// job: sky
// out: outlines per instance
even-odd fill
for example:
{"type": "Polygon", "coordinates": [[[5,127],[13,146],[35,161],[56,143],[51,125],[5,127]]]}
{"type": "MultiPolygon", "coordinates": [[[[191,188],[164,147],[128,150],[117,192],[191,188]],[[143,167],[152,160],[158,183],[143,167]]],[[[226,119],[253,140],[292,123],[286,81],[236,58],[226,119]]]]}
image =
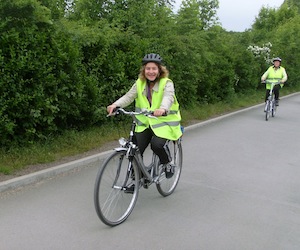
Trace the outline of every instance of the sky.
{"type": "MultiPolygon", "coordinates": [[[[256,17],[258,16],[259,12],[262,7],[269,7],[276,8],[280,7],[284,0],[219,0],[219,8],[217,12],[217,16],[218,16],[223,28],[229,31],[236,31],[241,32],[247,29],[251,28],[251,26],[254,22],[256,17]]],[[[181,0],[176,0],[176,7],[174,8],[179,8],[180,4],[181,4],[181,0]]]]}

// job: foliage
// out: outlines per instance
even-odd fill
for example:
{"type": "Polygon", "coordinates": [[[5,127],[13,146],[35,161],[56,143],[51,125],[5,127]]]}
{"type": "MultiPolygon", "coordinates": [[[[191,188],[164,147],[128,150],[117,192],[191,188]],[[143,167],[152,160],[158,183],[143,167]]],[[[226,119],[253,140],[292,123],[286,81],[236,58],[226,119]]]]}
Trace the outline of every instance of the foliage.
{"type": "Polygon", "coordinates": [[[161,55],[175,85],[177,96],[182,107],[190,107],[215,103],[228,103],[239,95],[257,89],[260,76],[268,66],[265,60],[277,56],[281,56],[288,73],[291,85],[298,85],[299,51],[298,47],[300,23],[298,4],[294,1],[287,1],[278,9],[264,7],[260,11],[251,29],[242,33],[227,32],[220,26],[216,12],[220,2],[216,0],[184,0],[177,14],[172,11],[174,0],[94,0],[16,0],[0,2],[0,76],[0,128],[1,138],[0,147],[9,148],[38,141],[42,143],[49,138],[70,130],[74,131],[105,123],[106,106],[127,92],[138,76],[142,57],[147,53],[155,52],[161,55]],[[260,57],[252,53],[260,50],[260,57]],[[269,47],[268,51],[260,48],[269,47]]]}
{"type": "Polygon", "coordinates": [[[194,30],[196,29],[201,30],[210,28],[217,24],[218,19],[216,15],[216,11],[219,6],[218,0],[182,0],[182,6],[178,13],[179,20],[178,21],[182,27],[182,32],[187,33],[190,29],[194,30]]]}
{"type": "Polygon", "coordinates": [[[49,18],[49,10],[34,0],[26,1],[18,1],[2,3],[1,8],[2,13],[0,30],[2,35],[0,42],[1,46],[0,55],[1,74],[0,85],[1,96],[0,101],[1,105],[0,118],[1,146],[7,146],[12,142],[25,143],[44,138],[48,135],[73,127],[81,127],[81,121],[90,121],[91,109],[96,97],[97,91],[93,86],[91,77],[85,78],[85,70],[81,66],[81,53],[77,45],[73,42],[72,37],[54,24],[49,18]]]}
{"type": "Polygon", "coordinates": [[[300,28],[300,17],[299,15],[287,22],[283,25],[279,27],[274,37],[276,41],[277,48],[276,50],[276,54],[281,56],[283,59],[282,63],[284,67],[286,67],[289,79],[288,81],[288,85],[294,86],[298,85],[300,80],[299,71],[300,64],[299,60],[300,56],[299,46],[300,32],[299,34],[300,28]]]}

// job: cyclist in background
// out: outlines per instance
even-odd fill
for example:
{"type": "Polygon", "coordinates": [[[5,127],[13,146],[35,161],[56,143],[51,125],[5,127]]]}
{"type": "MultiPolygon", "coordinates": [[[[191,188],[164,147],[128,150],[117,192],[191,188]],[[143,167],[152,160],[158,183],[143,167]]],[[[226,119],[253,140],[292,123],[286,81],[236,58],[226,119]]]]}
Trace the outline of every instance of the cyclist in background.
{"type": "Polygon", "coordinates": [[[171,164],[171,159],[169,150],[167,146],[167,140],[178,140],[182,135],[180,123],[181,117],[177,100],[175,94],[173,81],[168,78],[169,72],[166,67],[162,65],[162,58],[157,54],[152,53],[146,55],[143,59],[138,79],[127,93],[112,104],[107,107],[107,112],[111,115],[116,107],[121,107],[123,108],[135,101],[135,110],[138,111],[146,110],[153,111],[153,115],[157,117],[156,119],[141,115],[136,116],[137,122],[135,133],[137,144],[142,156],[149,143],[150,143],[152,151],[160,158],[160,163],[164,165],[165,173],[167,178],[171,178],[174,173],[174,165],[171,164]],[[167,113],[167,117],[163,115],[167,113]]]}
{"type": "MultiPolygon", "coordinates": [[[[270,66],[264,74],[262,75],[261,80],[263,83],[266,79],[267,80],[270,82],[276,82],[280,81],[281,83],[282,84],[275,85],[273,89],[275,97],[275,105],[278,106],[279,106],[279,91],[287,80],[287,74],[285,68],[284,69],[281,65],[281,58],[277,57],[273,59],[273,66],[270,66]]],[[[265,101],[266,101],[268,97],[270,92],[271,84],[266,84],[266,94],[265,101]]]]}

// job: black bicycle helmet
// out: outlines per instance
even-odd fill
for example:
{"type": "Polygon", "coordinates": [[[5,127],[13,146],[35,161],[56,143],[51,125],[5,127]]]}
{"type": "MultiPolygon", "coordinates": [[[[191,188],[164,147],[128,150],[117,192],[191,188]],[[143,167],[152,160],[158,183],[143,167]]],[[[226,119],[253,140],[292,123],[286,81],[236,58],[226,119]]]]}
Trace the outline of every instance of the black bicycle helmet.
{"type": "Polygon", "coordinates": [[[272,62],[273,60],[273,64],[276,60],[277,61],[281,62],[282,61],[280,57],[275,57],[277,58],[273,58],[272,62]]]}
{"type": "Polygon", "coordinates": [[[146,55],[145,55],[143,59],[142,60],[142,64],[144,65],[150,62],[153,62],[158,64],[162,64],[162,59],[159,54],[151,53],[146,55]]]}

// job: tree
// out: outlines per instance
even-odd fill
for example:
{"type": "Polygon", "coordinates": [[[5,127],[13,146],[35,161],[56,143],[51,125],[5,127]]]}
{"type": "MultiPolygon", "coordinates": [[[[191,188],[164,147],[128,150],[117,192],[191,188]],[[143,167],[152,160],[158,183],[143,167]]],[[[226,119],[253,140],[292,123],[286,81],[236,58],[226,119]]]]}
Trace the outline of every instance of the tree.
{"type": "Polygon", "coordinates": [[[54,20],[58,20],[62,18],[65,14],[69,7],[71,2],[68,0],[38,0],[38,3],[39,1],[41,5],[47,7],[51,12],[51,18],[54,20]]]}
{"type": "Polygon", "coordinates": [[[287,5],[289,7],[295,9],[295,7],[298,11],[298,14],[300,14],[300,2],[297,0],[285,0],[283,4],[287,5]]]}
{"type": "Polygon", "coordinates": [[[183,0],[181,7],[178,12],[179,21],[186,33],[192,28],[193,30],[198,29],[200,30],[207,29],[217,24],[218,19],[216,15],[216,11],[219,6],[219,0],[183,0]]]}
{"type": "Polygon", "coordinates": [[[279,9],[273,8],[269,8],[263,7],[260,11],[258,16],[255,20],[254,24],[252,26],[253,31],[256,33],[255,36],[256,41],[262,40],[267,38],[272,39],[272,35],[274,30],[275,30],[282,25],[292,19],[299,14],[297,8],[291,7],[286,3],[284,3],[279,9]]]}
{"type": "Polygon", "coordinates": [[[273,40],[277,42],[274,44],[275,50],[275,55],[280,56],[283,60],[282,64],[286,68],[288,75],[288,86],[297,86],[300,80],[299,73],[300,62],[299,64],[300,53],[299,49],[300,29],[300,15],[298,15],[292,19],[288,22],[278,28],[273,40]]]}

